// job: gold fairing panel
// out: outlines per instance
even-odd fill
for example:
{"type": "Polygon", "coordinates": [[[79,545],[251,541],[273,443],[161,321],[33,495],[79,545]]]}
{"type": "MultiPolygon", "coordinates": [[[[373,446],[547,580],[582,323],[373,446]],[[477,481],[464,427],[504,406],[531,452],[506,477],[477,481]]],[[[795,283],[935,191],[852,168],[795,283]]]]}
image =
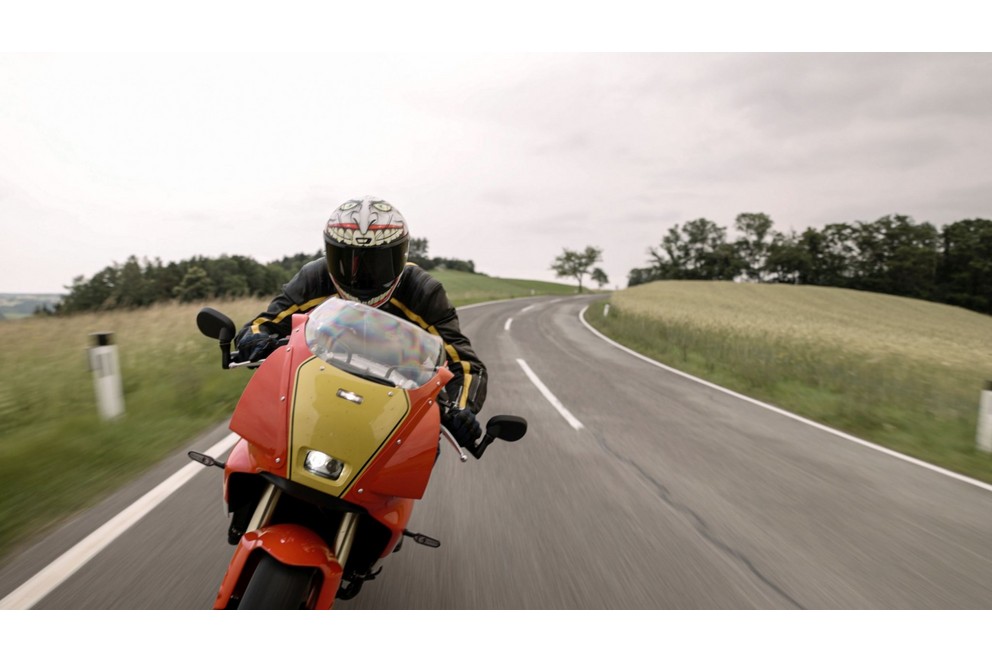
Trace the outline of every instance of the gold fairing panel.
{"type": "Polygon", "coordinates": [[[290,470],[289,479],[338,497],[342,496],[377,455],[408,414],[410,409],[409,398],[403,389],[381,385],[343,372],[313,357],[298,368],[293,397],[290,433],[290,470]],[[318,450],[343,461],[345,467],[340,477],[335,481],[314,475],[304,469],[304,460],[309,450],[318,450]],[[359,395],[364,401],[358,404],[338,396],[340,389],[359,395]]]}

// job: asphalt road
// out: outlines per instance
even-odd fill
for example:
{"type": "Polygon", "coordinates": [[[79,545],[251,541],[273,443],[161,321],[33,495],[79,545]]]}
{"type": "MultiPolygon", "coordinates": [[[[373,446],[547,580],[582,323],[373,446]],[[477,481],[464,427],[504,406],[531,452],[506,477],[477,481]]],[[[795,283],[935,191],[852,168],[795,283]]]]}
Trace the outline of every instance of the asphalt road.
{"type": "MultiPolygon", "coordinates": [[[[385,561],[383,573],[353,600],[335,605],[347,609],[992,609],[992,490],[873,449],[650,364],[600,339],[578,319],[589,298],[516,300],[472,307],[460,312],[463,326],[490,371],[489,395],[482,418],[502,412],[523,415],[530,423],[529,433],[518,443],[494,443],[483,460],[461,464],[452,450],[444,447],[431,483],[409,527],[443,541],[437,550],[409,543],[385,561]],[[557,406],[536,386],[526,369],[544,385],[557,406]]],[[[226,544],[220,470],[200,468],[189,481],[33,604],[38,609],[209,609],[233,549],[226,544]]],[[[133,485],[3,561],[0,571],[0,596],[9,594],[154,486],[188,464],[184,452],[155,468],[133,485]]],[[[220,427],[191,444],[202,451],[228,433],[220,427]]]]}

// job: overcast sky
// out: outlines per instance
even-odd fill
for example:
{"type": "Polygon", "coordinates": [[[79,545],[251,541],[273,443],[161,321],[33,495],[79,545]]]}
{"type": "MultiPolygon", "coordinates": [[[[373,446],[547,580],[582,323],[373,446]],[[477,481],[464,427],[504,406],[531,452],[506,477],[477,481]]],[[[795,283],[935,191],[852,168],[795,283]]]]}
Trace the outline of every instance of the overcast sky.
{"type": "Polygon", "coordinates": [[[431,255],[474,260],[478,271],[495,276],[555,280],[549,266],[561,249],[600,246],[611,285],[624,286],[630,269],[647,265],[647,253],[673,225],[703,216],[730,229],[739,212],[767,212],[781,231],[902,214],[938,225],[966,218],[992,218],[992,54],[374,54],[0,54],[0,292],[60,293],[77,275],[87,276],[130,255],[168,260],[236,253],[263,261],[320,249],[323,224],[337,203],[367,193],[385,198],[404,213],[414,236],[428,238],[431,255]]]}

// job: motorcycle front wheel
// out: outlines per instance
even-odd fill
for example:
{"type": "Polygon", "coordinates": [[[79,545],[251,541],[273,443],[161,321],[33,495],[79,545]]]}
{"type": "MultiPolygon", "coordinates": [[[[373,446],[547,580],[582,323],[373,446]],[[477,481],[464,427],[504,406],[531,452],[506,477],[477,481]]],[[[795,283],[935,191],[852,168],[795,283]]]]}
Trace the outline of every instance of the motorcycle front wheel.
{"type": "Polygon", "coordinates": [[[317,570],[309,567],[299,567],[282,564],[266,553],[261,559],[252,576],[238,605],[238,609],[261,609],[265,610],[304,609],[312,607],[318,589],[317,570]]]}

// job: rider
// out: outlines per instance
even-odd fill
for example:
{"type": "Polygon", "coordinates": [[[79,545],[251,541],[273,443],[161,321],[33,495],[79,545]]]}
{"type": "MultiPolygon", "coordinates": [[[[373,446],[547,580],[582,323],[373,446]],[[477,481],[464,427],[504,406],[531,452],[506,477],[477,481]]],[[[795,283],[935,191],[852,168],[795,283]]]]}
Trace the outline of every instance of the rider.
{"type": "Polygon", "coordinates": [[[405,219],[395,207],[376,196],[345,201],[333,212],[324,229],[325,257],[306,264],[271,302],[267,309],[243,327],[235,339],[240,360],[258,361],[273,351],[279,338],[287,336],[291,330],[291,315],[310,311],[332,295],[378,308],[416,324],[442,339],[454,378],[446,385],[446,393],[454,406],[448,409],[443,421],[460,445],[469,448],[481,434],[481,427],[475,416],[483,405],[486,395],[487,376],[485,367],[460,329],[458,317],[441,283],[415,264],[407,262],[410,236],[405,219]]]}

